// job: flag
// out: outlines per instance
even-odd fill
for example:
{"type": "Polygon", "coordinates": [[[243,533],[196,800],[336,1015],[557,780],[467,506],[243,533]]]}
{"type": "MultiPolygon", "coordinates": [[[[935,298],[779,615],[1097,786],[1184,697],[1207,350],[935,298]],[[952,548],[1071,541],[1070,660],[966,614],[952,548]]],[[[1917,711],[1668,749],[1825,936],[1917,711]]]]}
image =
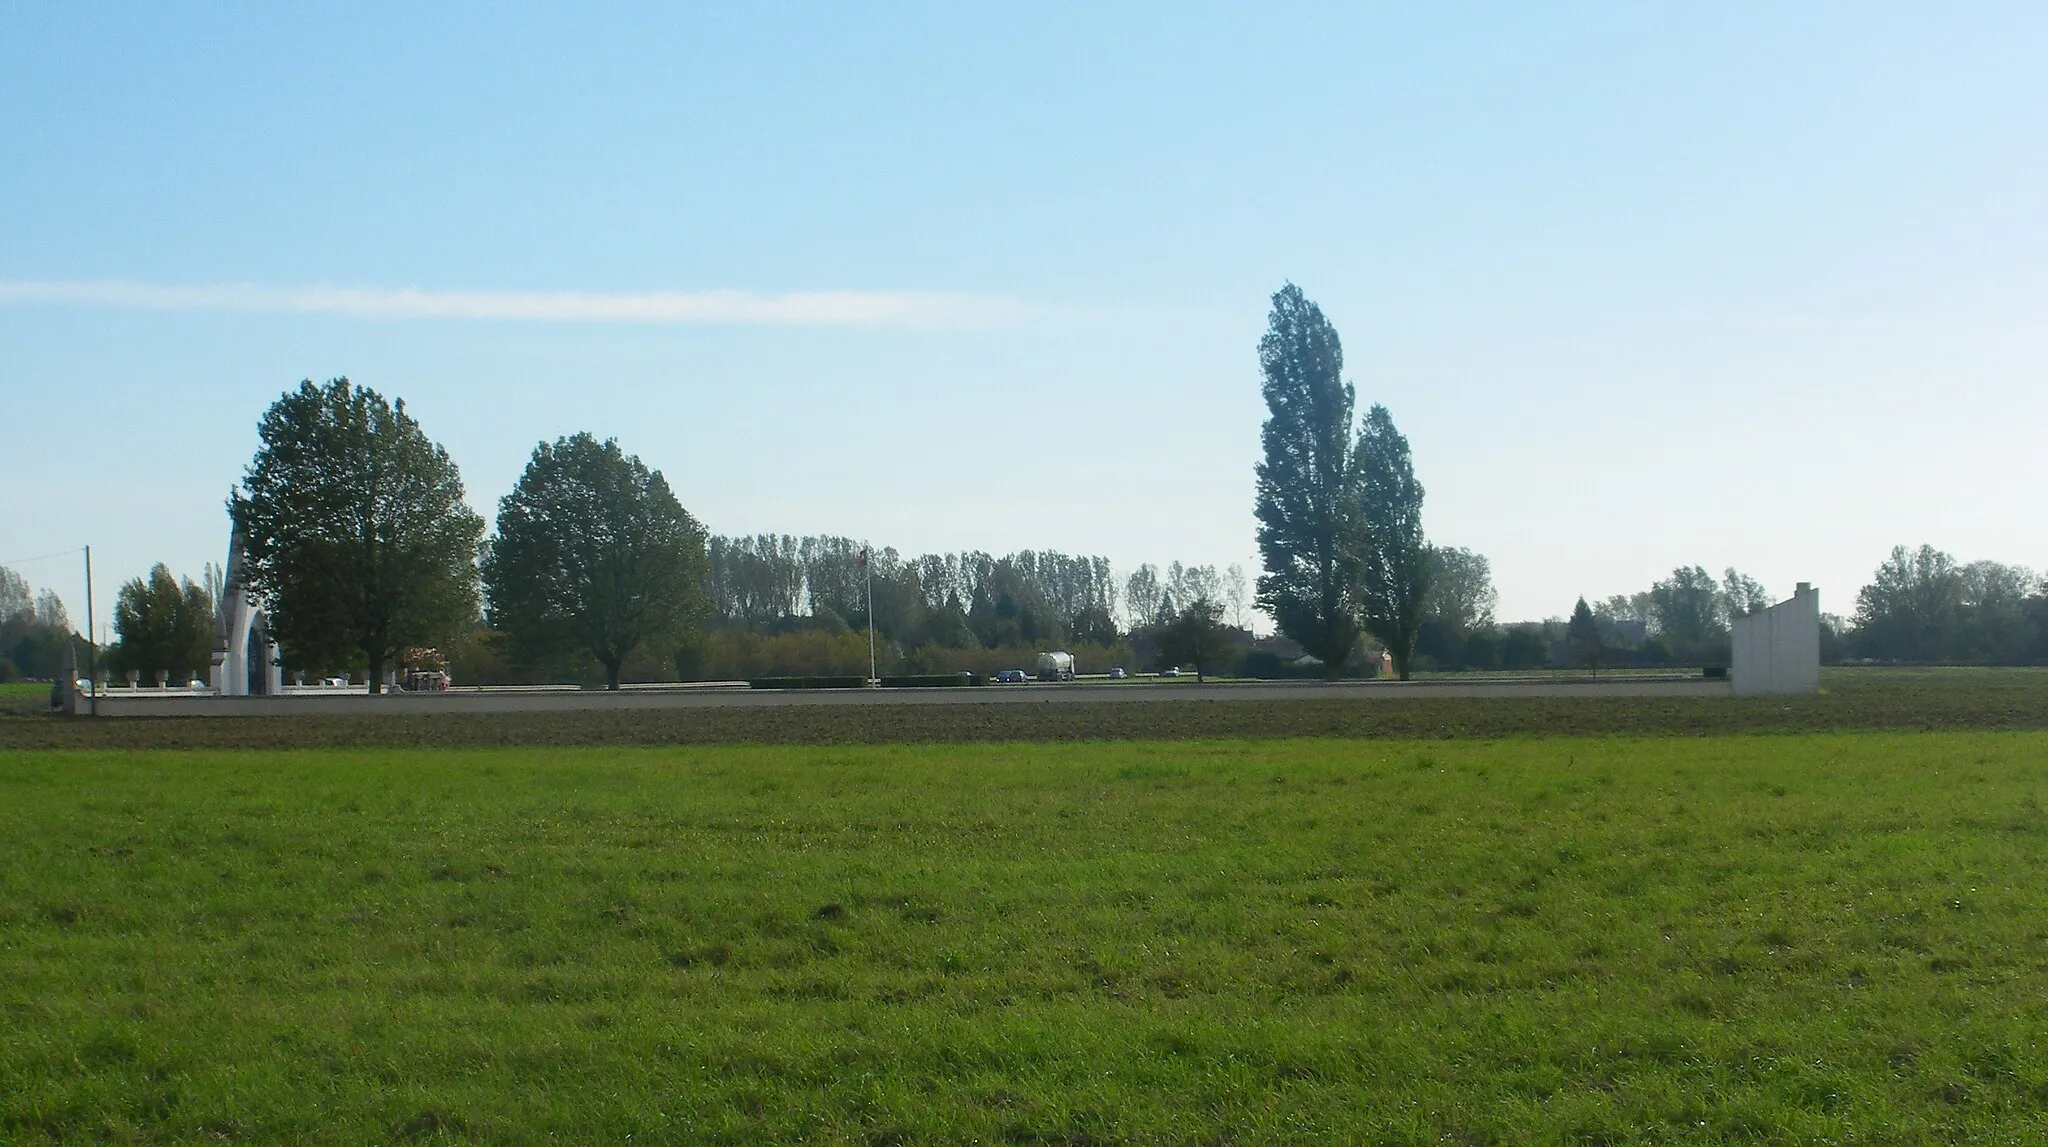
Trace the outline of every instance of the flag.
{"type": "Polygon", "coordinates": [[[869,559],[869,552],[867,548],[863,548],[860,552],[857,559],[857,568],[866,571],[869,559]]]}

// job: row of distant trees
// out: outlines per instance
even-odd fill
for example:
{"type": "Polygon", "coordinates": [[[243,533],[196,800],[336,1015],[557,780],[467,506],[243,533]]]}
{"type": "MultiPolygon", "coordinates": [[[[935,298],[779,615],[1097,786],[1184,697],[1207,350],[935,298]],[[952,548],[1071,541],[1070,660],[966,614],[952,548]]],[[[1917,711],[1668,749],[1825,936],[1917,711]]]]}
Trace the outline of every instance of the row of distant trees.
{"type": "Polygon", "coordinates": [[[1733,620],[1768,608],[1773,599],[1759,581],[1729,566],[1718,580],[1701,565],[1674,569],[1671,575],[1636,593],[1614,595],[1590,605],[1582,597],[1565,624],[1564,640],[1572,647],[1559,655],[1595,664],[1694,665],[1728,663],[1733,620]]]}
{"type": "Polygon", "coordinates": [[[74,639],[64,604],[57,594],[46,588],[37,594],[23,577],[14,570],[0,566],[0,682],[25,678],[50,680],[57,675],[66,643],[74,639]]]}
{"type": "Polygon", "coordinates": [[[272,405],[259,426],[261,445],[230,508],[248,549],[251,588],[262,595],[292,667],[318,674],[360,667],[373,685],[411,648],[451,646],[488,678],[551,677],[595,667],[609,688],[629,677],[752,675],[809,661],[837,668],[865,644],[849,638],[874,627],[878,669],[948,669],[996,650],[1012,661],[1033,648],[1076,645],[1110,658],[1130,652],[1132,636],[1167,629],[1189,611],[1208,620],[1206,651],[1247,614],[1245,575],[1235,567],[1145,565],[1119,580],[1104,557],[1038,551],[905,556],[844,537],[709,537],[657,473],[610,441],[582,433],[539,445],[512,491],[500,501],[494,534],[463,503],[459,471],[398,403],[339,378],[322,386],[307,381],[272,405]]]}
{"type": "MultiPolygon", "coordinates": [[[[1643,591],[1580,604],[1569,617],[1502,624],[1493,616],[1497,598],[1486,558],[1465,549],[1432,549],[1434,571],[1414,664],[1428,670],[1512,670],[1573,665],[1660,666],[1726,663],[1731,621],[1768,604],[1772,596],[1756,580],[1731,569],[1716,579],[1701,566],[1681,567],[1643,591]]],[[[978,634],[969,622],[951,645],[915,637],[931,615],[890,614],[883,584],[902,587],[907,571],[936,561],[878,561],[876,608],[882,669],[891,672],[993,671],[1026,665],[1034,647],[1073,648],[1088,670],[1173,664],[1262,676],[1324,672],[1319,660],[1297,665],[1298,650],[1259,641],[1203,597],[1207,579],[1191,566],[1136,573],[1114,582],[1160,580],[1162,604],[1152,614],[1120,612],[1125,626],[1107,633],[1036,630],[1033,640],[1008,640],[1020,619],[1050,615],[1044,589],[1014,572],[1034,565],[1015,556],[959,564],[995,571],[970,599],[994,599],[988,610],[968,612],[1001,623],[978,634]]],[[[1988,561],[1962,562],[1931,546],[1895,548],[1857,595],[1852,615],[1823,615],[1823,660],[1921,663],[2048,664],[2048,582],[2024,566],[1988,561]]],[[[803,553],[828,554],[862,548],[846,539],[777,539],[795,567],[798,592],[785,609],[752,615],[713,607],[671,647],[650,644],[622,666],[635,679],[730,678],[866,672],[868,649],[858,609],[849,622],[825,597],[810,597],[803,553]]],[[[160,566],[120,587],[113,616],[118,641],[103,662],[116,676],[132,671],[146,681],[203,674],[211,649],[220,570],[209,566],[199,585],[160,566]]],[[[71,629],[62,600],[48,588],[37,594],[17,572],[0,568],[0,680],[54,677],[71,629]]],[[[503,633],[474,618],[467,631],[448,637],[457,662],[474,681],[575,678],[590,664],[586,656],[523,664],[512,659],[503,633]]],[[[1377,652],[1362,638],[1340,668],[1352,674],[1368,672],[1377,652]]],[[[732,540],[712,538],[712,566],[732,540]]],[[[706,576],[706,602],[715,602],[716,572],[706,576]]]]}
{"type": "Polygon", "coordinates": [[[1853,624],[1842,644],[1847,656],[1887,661],[1922,662],[2048,663],[2048,581],[2026,567],[1984,560],[1963,564],[1947,553],[1924,544],[1916,549],[1896,547],[1857,596],[1853,624]]]}
{"type": "MultiPolygon", "coordinates": [[[[1853,614],[1822,616],[1822,659],[1910,663],[2030,664],[2048,662],[2048,581],[2027,567],[1986,560],[1964,563],[1931,546],[1895,547],[1855,597],[1853,614]]],[[[1718,581],[1702,567],[1679,568],[1641,593],[1614,596],[1590,606],[1582,598],[1569,621],[1544,623],[1542,634],[1558,659],[1630,664],[1726,664],[1733,620],[1770,606],[1771,596],[1759,582],[1729,567],[1718,581]]]]}
{"type": "Polygon", "coordinates": [[[1107,557],[1026,550],[999,557],[982,552],[932,554],[910,557],[851,538],[763,536],[709,539],[707,601],[711,626],[764,633],[787,628],[808,618],[866,628],[871,595],[876,633],[908,650],[928,645],[952,649],[997,648],[1068,643],[1110,645],[1128,633],[1170,620],[1196,599],[1217,603],[1228,624],[1242,627],[1249,621],[1246,578],[1241,568],[1169,564],[1163,569],[1148,563],[1119,579],[1107,557]]]}
{"type": "Polygon", "coordinates": [[[81,673],[105,669],[117,676],[131,673],[150,680],[177,678],[179,684],[208,668],[214,639],[218,570],[207,567],[208,585],[175,579],[167,567],[158,563],[145,578],[132,579],[118,589],[113,626],[118,638],[97,667],[84,639],[73,632],[65,606],[57,594],[48,589],[32,595],[28,582],[12,569],[0,568],[0,681],[28,678],[43,680],[54,678],[62,666],[65,647],[70,644],[75,665],[81,673]]]}

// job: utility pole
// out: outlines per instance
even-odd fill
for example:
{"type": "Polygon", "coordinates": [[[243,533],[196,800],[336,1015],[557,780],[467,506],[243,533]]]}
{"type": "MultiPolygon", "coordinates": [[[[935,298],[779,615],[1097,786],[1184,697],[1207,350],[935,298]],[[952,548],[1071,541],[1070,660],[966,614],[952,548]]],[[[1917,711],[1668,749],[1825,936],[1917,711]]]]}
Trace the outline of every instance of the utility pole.
{"type": "Polygon", "coordinates": [[[86,633],[88,645],[88,666],[89,694],[92,715],[97,716],[97,644],[95,640],[93,590],[90,548],[89,544],[84,547],[84,563],[85,567],[87,620],[86,633]]]}
{"type": "Polygon", "coordinates": [[[870,648],[870,667],[869,682],[871,686],[877,684],[874,632],[874,614],[872,590],[872,566],[870,552],[864,548],[861,559],[866,581],[868,644],[870,648]]]}

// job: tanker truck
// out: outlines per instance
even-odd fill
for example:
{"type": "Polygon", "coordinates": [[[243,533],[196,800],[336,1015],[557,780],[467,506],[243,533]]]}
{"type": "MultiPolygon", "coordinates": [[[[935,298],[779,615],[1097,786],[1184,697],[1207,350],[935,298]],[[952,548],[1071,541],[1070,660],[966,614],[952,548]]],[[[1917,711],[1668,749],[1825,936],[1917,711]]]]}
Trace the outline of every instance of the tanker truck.
{"type": "Polygon", "coordinates": [[[1035,676],[1042,682],[1063,681],[1072,681],[1075,677],[1075,663],[1071,654],[1063,651],[1038,653],[1035,676]]]}

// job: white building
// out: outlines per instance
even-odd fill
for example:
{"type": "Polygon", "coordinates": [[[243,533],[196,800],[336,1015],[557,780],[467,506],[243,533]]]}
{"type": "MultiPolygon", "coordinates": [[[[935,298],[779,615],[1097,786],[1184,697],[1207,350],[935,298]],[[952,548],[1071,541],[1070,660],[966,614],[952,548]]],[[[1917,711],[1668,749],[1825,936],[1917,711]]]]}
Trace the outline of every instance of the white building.
{"type": "Polygon", "coordinates": [[[1792,599],[1732,621],[1731,675],[1733,692],[1742,695],[1816,693],[1819,689],[1819,653],[1820,613],[1817,591],[1808,583],[1800,582],[1792,599]]]}

